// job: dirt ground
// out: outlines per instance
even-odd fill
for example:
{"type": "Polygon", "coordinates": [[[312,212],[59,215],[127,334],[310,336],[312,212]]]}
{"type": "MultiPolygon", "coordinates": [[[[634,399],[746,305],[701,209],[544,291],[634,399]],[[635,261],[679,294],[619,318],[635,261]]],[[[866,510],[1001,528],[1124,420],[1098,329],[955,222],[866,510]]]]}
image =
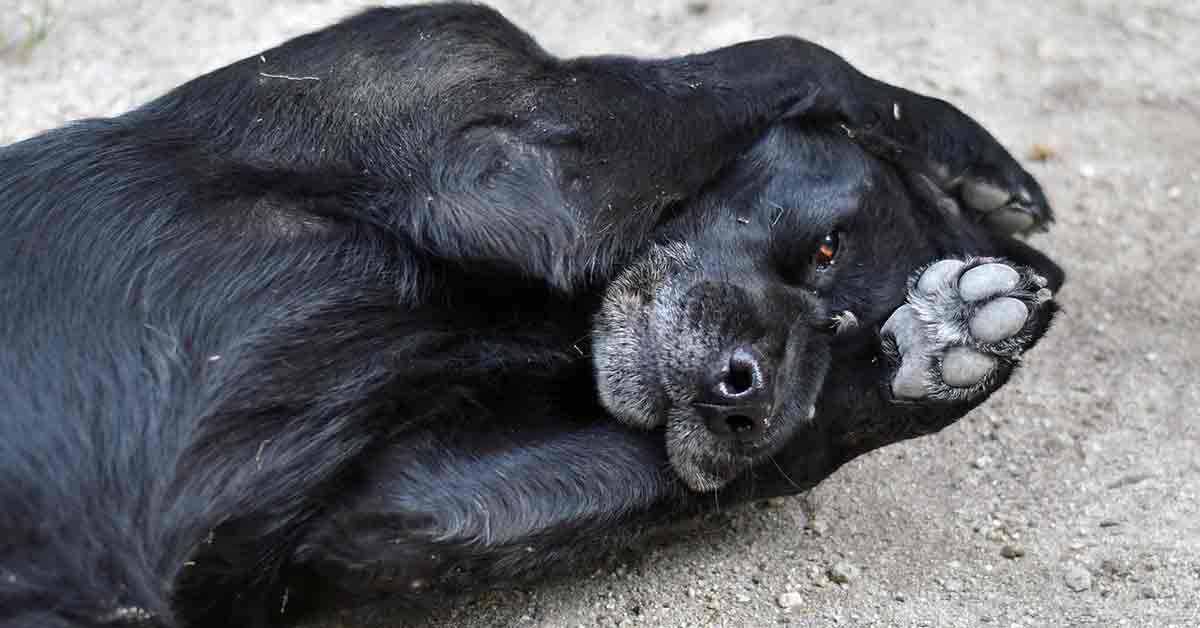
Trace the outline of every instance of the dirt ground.
{"type": "MultiPolygon", "coordinates": [[[[732,509],[666,544],[624,553],[567,581],[469,599],[438,612],[429,623],[440,628],[630,626],[1193,627],[1200,626],[1200,344],[1200,150],[1200,3],[1193,0],[918,0],[908,3],[820,0],[695,1],[513,0],[494,3],[556,52],[658,55],[697,50],[758,36],[790,32],[822,42],[875,76],[952,100],[992,129],[1041,179],[1059,212],[1058,226],[1035,241],[1062,261],[1070,273],[1064,316],[1012,384],[977,412],[939,435],[884,449],[851,464],[806,497],[732,509]]],[[[0,144],[82,116],[116,114],[193,76],[345,15],[357,4],[337,1],[0,0],[0,144]]],[[[346,626],[409,625],[391,613],[372,613],[333,621],[346,626]]]]}

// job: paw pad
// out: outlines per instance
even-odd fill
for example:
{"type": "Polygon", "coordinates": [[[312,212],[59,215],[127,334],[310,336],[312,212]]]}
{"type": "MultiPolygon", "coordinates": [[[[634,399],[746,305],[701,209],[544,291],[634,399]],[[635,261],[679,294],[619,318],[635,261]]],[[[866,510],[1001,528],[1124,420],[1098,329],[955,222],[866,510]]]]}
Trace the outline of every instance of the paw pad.
{"type": "Polygon", "coordinates": [[[968,400],[994,391],[998,374],[1006,370],[1034,340],[1033,327],[1039,307],[1051,298],[1045,280],[1028,269],[989,259],[960,260],[949,259],[936,262],[917,275],[911,283],[908,303],[895,311],[882,328],[885,350],[899,363],[892,384],[893,395],[899,399],[950,402],[968,400]]]}

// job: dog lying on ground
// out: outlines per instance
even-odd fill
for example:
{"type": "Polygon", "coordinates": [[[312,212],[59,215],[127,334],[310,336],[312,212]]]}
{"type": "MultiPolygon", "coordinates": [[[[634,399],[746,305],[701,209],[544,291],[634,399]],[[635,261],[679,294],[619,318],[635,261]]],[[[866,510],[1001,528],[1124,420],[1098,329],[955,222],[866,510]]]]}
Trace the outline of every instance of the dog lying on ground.
{"type": "MultiPolygon", "coordinates": [[[[430,502],[427,511],[378,502],[383,518],[445,533],[412,542],[467,547],[499,575],[531,572],[562,557],[573,533],[597,529],[619,536],[627,525],[684,509],[683,487],[659,476],[661,437],[620,426],[596,407],[590,361],[577,359],[610,281],[646,255],[655,237],[692,211],[693,199],[773,126],[788,121],[847,130],[937,192],[956,195],[990,222],[1034,227],[1049,216],[1039,188],[986,131],[951,106],[866,78],[827,50],[792,37],[761,40],[698,55],[653,61],[613,57],[556,60],[494,11],[472,5],[444,4],[374,10],[202,76],[121,117],[76,123],[0,149],[0,279],[5,297],[0,343],[0,622],[14,626],[145,626],[262,625],[277,618],[291,579],[335,562],[318,551],[343,509],[366,511],[348,498],[385,488],[413,495],[423,479],[443,488],[428,499],[457,495],[455,483],[507,481],[526,501],[506,504],[528,532],[547,531],[555,541],[514,562],[499,548],[524,537],[495,529],[470,537],[476,511],[455,500],[430,502]],[[643,473],[617,497],[600,491],[643,473]],[[562,414],[576,399],[589,400],[586,414],[562,414]],[[565,482],[597,493],[554,493],[565,482]],[[548,472],[575,464],[576,475],[548,472]]],[[[852,408],[849,421],[868,422],[872,402],[838,400],[838,381],[858,382],[831,360],[815,419],[770,434],[809,481],[886,437],[829,428],[822,407],[852,408]]],[[[728,480],[750,463],[714,446],[712,463],[692,448],[682,472],[728,480]]],[[[964,409],[914,414],[906,429],[940,426],[964,409]]],[[[355,547],[369,548],[378,529],[365,524],[355,547]]],[[[452,567],[451,578],[488,573],[452,567]]]]}
{"type": "Polygon", "coordinates": [[[717,505],[802,492],[853,458],[879,446],[941,430],[987,398],[1008,379],[1019,357],[1043,335],[1057,309],[1049,294],[1064,281],[1058,265],[1014,238],[1003,225],[979,223],[971,213],[947,212],[947,198],[906,184],[896,170],[834,132],[785,123],[772,130],[722,177],[657,232],[658,243],[610,284],[596,319],[592,345],[602,408],[580,389],[528,389],[492,403],[470,427],[437,425],[398,438],[366,460],[362,481],[336,501],[301,546],[290,585],[297,598],[319,607],[384,600],[420,605],[457,593],[563,572],[656,526],[717,505]],[[659,434],[630,430],[608,419],[609,412],[631,415],[630,423],[667,424],[665,450],[659,434]],[[742,346],[750,356],[742,392],[728,393],[742,346]],[[749,461],[750,470],[729,476],[695,461],[749,461]],[[770,425],[737,431],[738,412],[770,425]],[[717,499],[695,499],[695,489],[720,491],[717,499]],[[772,409],[752,415],[755,402],[772,409]],[[782,449],[759,443],[782,439],[782,449]]]}

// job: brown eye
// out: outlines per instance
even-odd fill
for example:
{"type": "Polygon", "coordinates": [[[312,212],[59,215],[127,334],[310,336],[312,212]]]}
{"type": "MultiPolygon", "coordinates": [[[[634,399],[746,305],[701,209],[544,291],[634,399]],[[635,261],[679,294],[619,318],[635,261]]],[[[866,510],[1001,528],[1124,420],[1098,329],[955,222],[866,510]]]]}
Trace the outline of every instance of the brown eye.
{"type": "Polygon", "coordinates": [[[828,266],[832,264],[835,259],[839,249],[840,237],[836,230],[827,234],[820,240],[815,257],[816,264],[819,266],[828,266]]]}

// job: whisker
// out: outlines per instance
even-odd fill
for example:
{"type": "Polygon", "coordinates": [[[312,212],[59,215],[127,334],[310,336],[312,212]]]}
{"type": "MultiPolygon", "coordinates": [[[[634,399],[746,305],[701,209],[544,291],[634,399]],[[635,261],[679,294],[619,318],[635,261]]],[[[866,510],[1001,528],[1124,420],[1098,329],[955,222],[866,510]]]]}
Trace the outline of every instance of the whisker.
{"type": "Polygon", "coordinates": [[[798,490],[801,491],[806,490],[793,480],[782,468],[775,459],[773,455],[767,457],[788,483],[798,490]]]}

